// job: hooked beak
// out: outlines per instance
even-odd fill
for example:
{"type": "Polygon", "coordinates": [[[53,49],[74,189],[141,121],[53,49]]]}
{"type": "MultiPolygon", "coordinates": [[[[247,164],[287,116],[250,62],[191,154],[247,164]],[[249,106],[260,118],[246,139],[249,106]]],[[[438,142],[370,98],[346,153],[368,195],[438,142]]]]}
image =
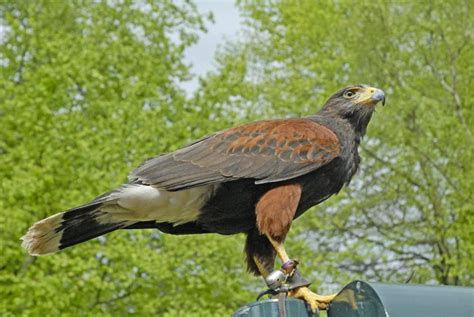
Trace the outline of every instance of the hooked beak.
{"type": "Polygon", "coordinates": [[[355,101],[355,103],[362,105],[375,106],[378,102],[382,102],[382,105],[385,105],[385,96],[384,92],[380,89],[372,87],[366,86],[364,88],[360,90],[360,94],[359,96],[355,101]]]}
{"type": "Polygon", "coordinates": [[[385,104],[385,95],[383,91],[379,89],[375,89],[375,91],[372,95],[371,99],[376,103],[380,102],[381,100],[383,107],[385,104]]]}

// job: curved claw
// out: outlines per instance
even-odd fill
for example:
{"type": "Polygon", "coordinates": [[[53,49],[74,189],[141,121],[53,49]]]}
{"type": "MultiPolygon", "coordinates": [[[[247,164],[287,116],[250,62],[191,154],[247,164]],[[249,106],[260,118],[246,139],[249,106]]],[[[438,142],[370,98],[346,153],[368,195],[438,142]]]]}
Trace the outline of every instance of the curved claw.
{"type": "Polygon", "coordinates": [[[302,299],[308,303],[313,311],[317,311],[318,308],[322,310],[326,310],[331,301],[332,301],[337,294],[325,295],[319,295],[313,292],[307,287],[300,287],[288,293],[288,296],[296,298],[302,299]]]}

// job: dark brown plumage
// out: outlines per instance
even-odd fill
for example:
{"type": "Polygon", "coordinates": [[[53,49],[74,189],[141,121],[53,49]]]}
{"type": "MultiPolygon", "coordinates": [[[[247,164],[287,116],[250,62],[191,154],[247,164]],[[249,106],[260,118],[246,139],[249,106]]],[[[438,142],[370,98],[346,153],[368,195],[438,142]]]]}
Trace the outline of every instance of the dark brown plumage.
{"type": "Polygon", "coordinates": [[[170,190],[180,190],[192,187],[247,178],[253,178],[256,184],[261,184],[287,180],[307,173],[324,165],[337,156],[340,151],[340,145],[334,132],[310,119],[294,119],[262,121],[226,130],[202,139],[188,146],[173,153],[153,158],[144,163],[132,173],[131,177],[147,184],[170,190]]]}
{"type": "MultiPolygon", "coordinates": [[[[230,234],[243,233],[247,234],[245,250],[249,270],[257,274],[261,274],[272,269],[276,253],[284,262],[287,257],[282,245],[293,220],[309,208],[325,200],[340,190],[344,184],[349,182],[359,166],[358,146],[377,103],[384,100],[384,93],[380,90],[363,85],[354,85],[335,93],[317,114],[305,118],[283,119],[256,122],[218,132],[197,141],[174,152],[150,159],[133,171],[128,183],[113,191],[100,196],[90,203],[50,217],[33,225],[23,239],[23,245],[31,254],[40,255],[56,251],[117,229],[156,228],[169,234],[188,234],[211,233],[230,234]]],[[[306,298],[308,294],[305,290],[302,296],[306,298]]]]}

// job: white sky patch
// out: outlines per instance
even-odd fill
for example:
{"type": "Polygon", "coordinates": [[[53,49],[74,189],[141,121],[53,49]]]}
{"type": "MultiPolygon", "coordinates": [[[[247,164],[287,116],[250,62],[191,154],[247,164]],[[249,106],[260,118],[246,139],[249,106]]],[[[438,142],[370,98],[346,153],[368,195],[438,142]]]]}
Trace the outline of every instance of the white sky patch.
{"type": "Polygon", "coordinates": [[[213,64],[214,56],[219,45],[223,44],[226,40],[230,40],[234,39],[242,28],[242,21],[237,8],[232,0],[198,0],[196,3],[198,9],[201,14],[206,14],[211,11],[214,16],[214,23],[207,23],[208,32],[200,35],[199,42],[187,49],[185,53],[185,63],[193,65],[191,70],[193,74],[197,75],[194,79],[186,82],[182,82],[181,86],[185,89],[188,94],[192,94],[198,87],[198,80],[197,76],[201,76],[205,74],[209,71],[215,69],[213,64]]]}

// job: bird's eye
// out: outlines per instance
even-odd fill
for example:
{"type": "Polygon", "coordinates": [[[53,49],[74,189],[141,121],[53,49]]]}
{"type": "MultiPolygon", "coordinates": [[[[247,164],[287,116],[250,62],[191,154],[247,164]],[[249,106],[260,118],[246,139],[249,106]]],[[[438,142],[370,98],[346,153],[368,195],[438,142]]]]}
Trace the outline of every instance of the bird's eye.
{"type": "Polygon", "coordinates": [[[351,90],[349,90],[345,92],[344,95],[345,98],[349,98],[349,99],[354,97],[357,94],[353,91],[351,90]]]}

